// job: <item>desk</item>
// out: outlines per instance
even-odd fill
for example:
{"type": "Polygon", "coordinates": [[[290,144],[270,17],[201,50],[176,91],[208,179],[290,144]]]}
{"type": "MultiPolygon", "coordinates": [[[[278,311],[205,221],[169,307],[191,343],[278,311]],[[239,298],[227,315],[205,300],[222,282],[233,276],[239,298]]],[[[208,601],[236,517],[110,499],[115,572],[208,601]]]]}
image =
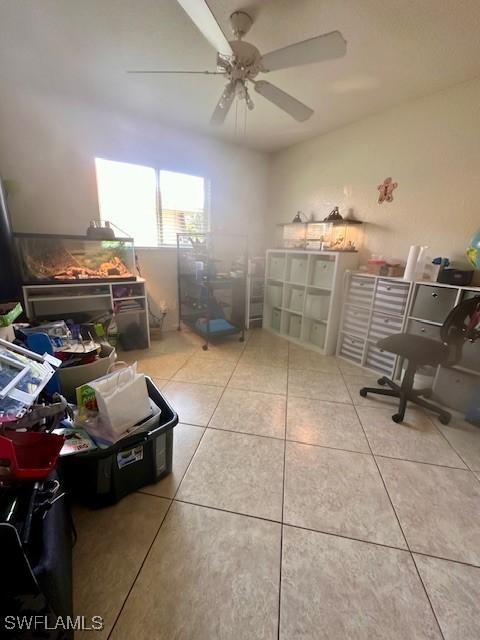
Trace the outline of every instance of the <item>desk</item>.
{"type": "Polygon", "coordinates": [[[64,319],[77,316],[97,316],[104,312],[113,312],[119,333],[123,331],[132,323],[138,325],[144,337],[145,348],[150,347],[150,338],[148,304],[145,281],[142,277],[134,281],[121,281],[107,282],[103,281],[92,283],[73,282],[69,284],[26,285],[22,287],[26,314],[29,320],[56,319],[64,319]]]}

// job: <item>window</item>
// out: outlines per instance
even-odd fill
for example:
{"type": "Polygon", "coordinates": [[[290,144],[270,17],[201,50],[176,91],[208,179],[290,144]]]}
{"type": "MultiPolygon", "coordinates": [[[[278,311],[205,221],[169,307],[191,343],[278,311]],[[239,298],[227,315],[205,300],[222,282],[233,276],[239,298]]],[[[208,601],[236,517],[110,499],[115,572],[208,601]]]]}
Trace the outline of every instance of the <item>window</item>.
{"type": "Polygon", "coordinates": [[[109,221],[133,238],[137,246],[151,247],[176,245],[176,234],[180,232],[202,232],[208,230],[207,190],[205,178],[176,172],[162,170],[158,171],[150,167],[95,158],[100,216],[102,221],[109,221]]]}

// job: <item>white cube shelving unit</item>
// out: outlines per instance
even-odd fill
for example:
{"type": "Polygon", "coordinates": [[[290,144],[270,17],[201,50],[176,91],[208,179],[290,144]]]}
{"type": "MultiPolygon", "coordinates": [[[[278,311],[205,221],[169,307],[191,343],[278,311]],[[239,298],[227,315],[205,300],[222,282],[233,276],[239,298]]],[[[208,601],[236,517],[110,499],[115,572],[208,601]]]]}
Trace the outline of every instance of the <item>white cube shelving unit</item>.
{"type": "Polygon", "coordinates": [[[265,282],[265,294],[263,327],[297,343],[311,348],[325,354],[333,354],[335,350],[341,306],[343,281],[345,271],[355,269],[358,263],[358,254],[351,252],[313,251],[277,249],[267,251],[265,282]]]}

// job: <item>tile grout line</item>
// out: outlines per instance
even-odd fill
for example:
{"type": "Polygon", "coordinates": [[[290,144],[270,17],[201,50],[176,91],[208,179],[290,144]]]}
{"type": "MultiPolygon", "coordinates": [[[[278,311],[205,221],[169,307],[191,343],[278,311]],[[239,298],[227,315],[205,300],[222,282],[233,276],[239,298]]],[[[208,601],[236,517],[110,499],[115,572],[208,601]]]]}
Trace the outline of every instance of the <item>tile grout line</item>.
{"type": "Polygon", "coordinates": [[[285,403],[284,426],[284,440],[283,463],[282,486],[282,504],[280,530],[280,545],[279,570],[278,610],[277,633],[277,639],[280,640],[281,628],[281,604],[282,582],[283,560],[283,546],[284,518],[285,496],[286,459],[287,434],[288,414],[288,398],[289,376],[290,348],[290,343],[287,344],[287,369],[286,384],[285,403]]]}
{"type": "MultiPolygon", "coordinates": [[[[460,560],[449,558],[415,550],[410,550],[406,547],[401,547],[355,537],[326,530],[310,528],[302,525],[295,524],[288,522],[283,522],[252,514],[243,512],[233,511],[228,509],[182,499],[175,498],[175,502],[220,512],[228,514],[237,515],[244,518],[248,518],[286,527],[339,538],[361,543],[404,552],[411,554],[411,553],[445,561],[451,562],[455,564],[468,566],[473,568],[480,569],[480,565],[473,564],[460,560]]],[[[166,499],[154,494],[145,494],[154,498],[161,499],[166,499]]]]}
{"type": "MultiPolygon", "coordinates": [[[[277,441],[281,441],[285,440],[289,443],[337,451],[342,451],[350,453],[389,459],[409,462],[443,468],[475,473],[472,469],[430,462],[391,456],[384,454],[372,454],[371,451],[362,451],[337,447],[329,445],[315,443],[281,437],[243,431],[236,429],[228,429],[223,427],[215,426],[202,427],[201,425],[189,425],[199,428],[206,428],[214,430],[259,438],[265,438],[277,441]]],[[[288,405],[288,397],[287,402],[288,405]]]]}
{"type": "MultiPolygon", "coordinates": [[[[394,514],[403,537],[408,551],[409,552],[418,577],[421,584],[435,620],[441,637],[445,640],[445,638],[434,608],[424,582],[422,578],[410,546],[396,510],[386,484],[379,465],[370,443],[367,433],[362,422],[356,405],[353,404],[358,419],[360,423],[372,455],[375,464],[394,514]]],[[[347,386],[347,388],[353,403],[353,396],[347,386]]],[[[343,373],[341,373],[345,386],[346,385],[343,373]]]]}
{"type": "MultiPolygon", "coordinates": [[[[436,422],[429,411],[423,408],[418,408],[422,413],[433,426],[435,430],[447,443],[463,463],[468,471],[469,469],[475,476],[475,471],[466,461],[457,449],[450,441],[436,422]]],[[[400,458],[394,458],[391,456],[382,456],[381,457],[403,460],[407,461],[418,462],[421,464],[430,464],[434,466],[447,467],[445,468],[464,469],[460,467],[453,467],[449,465],[441,465],[436,463],[432,463],[400,458]]],[[[375,407],[371,407],[380,409],[382,407],[375,407]]],[[[352,394],[350,394],[353,402],[352,394]]],[[[386,402],[384,406],[388,406],[386,402]]]]}
{"type": "Polygon", "coordinates": [[[142,571],[153,546],[155,543],[162,527],[166,519],[173,504],[173,500],[170,500],[170,503],[158,527],[150,545],[147,550],[139,568],[121,605],[113,623],[110,631],[107,636],[107,640],[110,640],[113,633],[126,604],[135,585],[142,571]]]}
{"type": "MultiPolygon", "coordinates": [[[[430,415],[426,414],[428,418],[442,438],[447,442],[450,447],[456,454],[464,464],[468,470],[470,470],[475,476],[475,472],[462,456],[459,452],[449,440],[443,432],[441,428],[437,425],[430,415]]],[[[449,425],[444,425],[447,426],[449,425]]]]}
{"type": "Polygon", "coordinates": [[[431,462],[416,460],[408,458],[401,458],[387,455],[383,454],[373,454],[375,458],[382,458],[392,460],[397,460],[405,462],[410,462],[415,464],[419,464],[438,468],[455,470],[460,471],[467,472],[472,471],[467,468],[442,464],[439,464],[431,462]]]}
{"type": "MultiPolygon", "coordinates": [[[[150,545],[147,550],[144,558],[139,569],[134,578],[126,596],[116,616],[111,629],[107,637],[107,640],[111,640],[110,639],[128,599],[138,579],[152,548],[169,513],[172,506],[176,500],[176,496],[180,488],[182,482],[190,466],[204,436],[206,432],[206,426],[205,426],[201,437],[198,442],[194,452],[178,486],[175,492],[174,497],[169,499],[170,503],[162,519],[150,545]]],[[[213,415],[226,389],[226,384],[224,389],[212,414],[213,415]]],[[[173,376],[168,379],[168,383],[172,381],[173,376]]],[[[160,499],[166,499],[159,496],[153,496],[160,499]]],[[[234,372],[238,363],[238,361],[233,370],[234,372]]],[[[192,426],[200,426],[198,425],[189,425],[192,426]]],[[[145,494],[149,496],[153,494],[145,494]]],[[[176,371],[173,375],[176,375],[176,371]]]]}
{"type": "MultiPolygon", "coordinates": [[[[224,395],[228,385],[237,367],[241,357],[236,362],[228,380],[224,386],[223,389],[207,423],[203,428],[204,430],[201,437],[198,442],[194,452],[186,468],[181,480],[178,485],[174,495],[171,501],[177,501],[177,496],[181,486],[191,466],[195,456],[206,433],[208,426],[214,415],[224,395]]],[[[242,352],[243,353],[250,338],[250,336],[248,336],[243,347],[242,352]]],[[[195,426],[200,427],[200,425],[190,425],[195,426]]]]}
{"type": "MultiPolygon", "coordinates": [[[[352,453],[356,453],[369,456],[373,455],[377,458],[383,458],[409,462],[442,468],[464,471],[469,471],[475,475],[480,472],[469,467],[465,461],[459,456],[465,467],[455,466],[421,460],[417,460],[410,458],[406,458],[384,454],[372,454],[371,451],[360,451],[355,449],[345,448],[329,445],[282,437],[244,431],[240,431],[237,429],[228,429],[224,427],[210,425],[206,426],[179,421],[183,424],[201,429],[206,428],[230,433],[270,439],[280,441],[286,440],[288,442],[302,445],[352,453]]],[[[278,396],[284,398],[283,394],[268,394],[278,396]]],[[[257,393],[261,394],[265,392],[250,391],[253,393],[257,393]]],[[[233,389],[237,391],[242,391],[239,389],[233,389]]],[[[334,403],[344,405],[345,403],[334,403]]],[[[354,406],[349,404],[345,406],[354,406]]],[[[324,402],[320,399],[319,402],[324,402]]]]}

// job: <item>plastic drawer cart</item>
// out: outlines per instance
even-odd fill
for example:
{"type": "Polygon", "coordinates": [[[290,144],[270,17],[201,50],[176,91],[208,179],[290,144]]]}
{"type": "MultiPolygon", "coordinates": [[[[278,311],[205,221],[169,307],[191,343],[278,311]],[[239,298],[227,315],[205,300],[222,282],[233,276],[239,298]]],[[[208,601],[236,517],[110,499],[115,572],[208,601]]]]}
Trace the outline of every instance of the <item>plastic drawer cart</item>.
{"type": "Polygon", "coordinates": [[[146,419],[143,425],[130,436],[126,437],[110,447],[73,455],[61,459],[61,467],[66,484],[74,498],[93,509],[117,503],[120,499],[144,486],[154,483],[171,472],[173,448],[173,429],[178,423],[178,416],[161,394],[150,378],[146,378],[149,397],[161,411],[146,419]]]}

